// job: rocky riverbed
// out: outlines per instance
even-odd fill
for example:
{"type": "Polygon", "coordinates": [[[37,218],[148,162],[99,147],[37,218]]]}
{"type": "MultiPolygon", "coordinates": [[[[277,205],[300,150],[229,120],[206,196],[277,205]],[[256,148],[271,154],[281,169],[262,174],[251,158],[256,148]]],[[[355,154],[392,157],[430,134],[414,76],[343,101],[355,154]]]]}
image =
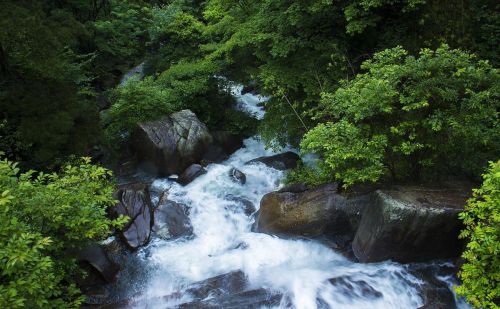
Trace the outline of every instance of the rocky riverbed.
{"type": "MultiPolygon", "coordinates": [[[[155,122],[142,124],[134,136],[134,146],[139,152],[139,167],[147,172],[128,178],[136,182],[139,178],[144,182],[123,184],[116,193],[120,203],[115,207],[114,214],[126,214],[131,218],[126,227],[99,249],[100,260],[94,262],[91,255],[82,255],[81,261],[96,271],[100,280],[88,284],[88,307],[117,308],[411,308],[468,308],[463,302],[455,298],[451,290],[456,269],[449,259],[457,257],[461,244],[455,239],[460,227],[456,217],[466,198],[459,189],[447,188],[436,189],[406,186],[377,188],[354,194],[346,194],[333,183],[314,188],[298,185],[284,188],[281,182],[286,170],[295,166],[299,157],[292,151],[279,154],[266,150],[258,136],[238,142],[238,137],[222,132],[209,132],[193,113],[185,110],[155,122]]],[[[261,118],[264,112],[260,107],[265,98],[235,89],[239,107],[261,118]]]]}

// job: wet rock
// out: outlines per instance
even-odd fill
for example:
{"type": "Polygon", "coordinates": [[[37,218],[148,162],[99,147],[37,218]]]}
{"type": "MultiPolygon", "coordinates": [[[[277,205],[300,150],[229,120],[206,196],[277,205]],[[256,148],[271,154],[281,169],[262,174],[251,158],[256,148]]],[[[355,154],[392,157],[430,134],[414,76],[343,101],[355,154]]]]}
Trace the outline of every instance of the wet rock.
{"type": "Polygon", "coordinates": [[[201,160],[206,150],[212,142],[212,137],[204,123],[199,121],[195,114],[189,110],[183,110],[158,120],[139,124],[133,135],[133,146],[141,163],[141,166],[149,172],[155,174],[162,176],[182,173],[188,166],[201,160]]]}
{"type": "Polygon", "coordinates": [[[191,302],[179,305],[178,308],[232,308],[236,309],[245,308],[260,308],[270,306],[275,306],[279,305],[282,297],[280,294],[270,292],[264,289],[249,289],[248,283],[245,274],[240,271],[235,271],[198,282],[186,291],[196,299],[191,302]]]}
{"type": "Polygon", "coordinates": [[[256,212],[256,208],[254,204],[249,200],[242,197],[231,195],[233,194],[229,194],[225,196],[225,200],[231,201],[236,203],[240,205],[243,209],[244,213],[248,216],[249,216],[256,212]]]}
{"type": "Polygon", "coordinates": [[[228,155],[220,146],[211,144],[207,149],[202,159],[201,160],[201,164],[205,166],[206,166],[213,163],[220,163],[227,159],[228,155]]]}
{"type": "Polygon", "coordinates": [[[228,131],[212,131],[213,140],[213,144],[220,147],[228,157],[230,155],[239,149],[243,147],[243,136],[235,134],[228,131]]]}
{"type": "Polygon", "coordinates": [[[187,213],[187,206],[165,199],[161,199],[155,211],[155,216],[153,230],[156,235],[160,238],[167,240],[175,239],[180,237],[192,235],[193,229],[187,213]]]}
{"type": "Polygon", "coordinates": [[[239,170],[235,168],[231,168],[231,169],[229,172],[229,176],[233,181],[238,183],[242,185],[246,183],[246,175],[242,172],[239,170]]]}
{"type": "Polygon", "coordinates": [[[349,199],[337,193],[337,184],[333,183],[317,187],[312,189],[297,193],[291,192],[274,192],[267,194],[262,198],[260,206],[258,222],[258,231],[273,234],[282,234],[308,236],[333,235],[347,235],[351,240],[361,219],[361,213],[364,208],[370,201],[369,196],[365,196],[349,199]]]}
{"type": "Polygon", "coordinates": [[[343,276],[330,279],[329,278],[329,282],[337,289],[342,293],[350,298],[377,299],[383,297],[383,294],[363,280],[356,280],[348,276],[343,276]]]}
{"type": "Polygon", "coordinates": [[[240,292],[245,290],[247,285],[247,280],[245,274],[241,271],[235,271],[229,273],[210,278],[199,282],[193,285],[193,286],[186,290],[186,292],[199,299],[203,299],[209,296],[214,297],[228,294],[232,294],[240,292]]]}
{"type": "Polygon", "coordinates": [[[456,304],[452,293],[449,289],[445,288],[440,288],[438,289],[434,288],[429,288],[425,287],[422,293],[425,305],[417,308],[418,309],[445,309],[456,308],[456,304]]]}
{"type": "MultiPolygon", "coordinates": [[[[246,308],[251,309],[277,307],[282,303],[283,296],[278,293],[268,291],[264,289],[256,289],[222,296],[183,304],[179,305],[178,308],[187,309],[203,309],[214,308],[237,309],[246,308]]],[[[289,302],[287,306],[283,306],[286,308],[291,308],[291,304],[289,302]]]]}
{"type": "Polygon", "coordinates": [[[101,247],[103,247],[107,255],[112,262],[119,265],[120,269],[126,269],[127,267],[126,263],[129,259],[135,255],[128,250],[128,246],[124,242],[121,237],[110,236],[106,241],[100,243],[101,247]]]}
{"type": "Polygon", "coordinates": [[[454,276],[456,272],[456,269],[449,267],[445,267],[444,266],[432,263],[434,264],[414,264],[410,266],[410,273],[422,280],[423,284],[420,285],[419,290],[420,294],[425,304],[417,309],[441,309],[456,308],[455,298],[452,292],[446,283],[438,279],[438,276],[444,277],[447,276],[454,276]]]}
{"type": "Polygon", "coordinates": [[[193,164],[187,168],[178,178],[177,180],[180,184],[185,185],[189,184],[191,182],[198,177],[202,175],[207,173],[207,171],[201,165],[197,164],[193,164]]]}
{"type": "Polygon", "coordinates": [[[138,183],[120,186],[115,195],[119,202],[111,211],[114,216],[124,215],[129,217],[130,219],[127,225],[120,231],[120,235],[129,248],[135,249],[148,243],[153,223],[153,209],[151,202],[149,191],[147,185],[138,183]]]}
{"type": "Polygon", "coordinates": [[[365,209],[362,220],[353,242],[353,250],[357,258],[363,262],[375,262],[390,259],[402,262],[424,261],[434,259],[449,258],[458,256],[463,245],[457,238],[462,227],[461,222],[458,218],[458,214],[462,211],[470,191],[462,189],[432,188],[413,186],[401,186],[390,189],[376,190],[373,205],[365,209]]]}
{"type": "Polygon", "coordinates": [[[294,168],[297,166],[297,162],[300,158],[296,153],[292,152],[284,152],[286,153],[276,154],[278,155],[260,157],[249,161],[244,164],[249,164],[262,163],[269,167],[274,168],[278,170],[285,170],[294,168]]]}
{"type": "Polygon", "coordinates": [[[96,285],[94,286],[80,287],[85,296],[84,304],[81,308],[108,308],[103,306],[109,301],[111,294],[109,286],[103,285],[96,285]]]}
{"type": "Polygon", "coordinates": [[[98,245],[94,244],[83,249],[78,255],[78,261],[81,262],[88,263],[92,268],[95,271],[107,282],[114,282],[120,269],[120,267],[109,258],[104,248],[98,245]]]}

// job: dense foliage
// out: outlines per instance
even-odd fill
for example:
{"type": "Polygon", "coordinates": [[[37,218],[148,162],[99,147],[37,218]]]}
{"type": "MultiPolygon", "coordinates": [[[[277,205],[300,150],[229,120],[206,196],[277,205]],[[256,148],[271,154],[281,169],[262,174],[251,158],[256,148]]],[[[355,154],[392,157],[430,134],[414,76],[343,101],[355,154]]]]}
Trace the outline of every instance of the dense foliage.
{"type": "Polygon", "coordinates": [[[495,11],[498,5],[496,1],[463,1],[459,3],[428,0],[331,1],[315,0],[291,1],[278,0],[258,1],[212,0],[207,3],[204,14],[208,24],[206,32],[214,42],[205,45],[214,50],[211,55],[225,61],[228,75],[237,80],[256,80],[262,91],[272,96],[261,130],[270,145],[298,144],[302,136],[309,128],[317,123],[312,117],[320,99],[320,92],[334,92],[341,79],[351,79],[358,73],[360,64],[376,52],[401,45],[412,54],[417,53],[422,48],[436,48],[442,43],[447,43],[454,48],[468,49],[497,64],[497,54],[493,43],[497,40],[500,21],[495,11]]]}
{"type": "Polygon", "coordinates": [[[500,161],[494,162],[490,162],[490,167],[487,172],[483,177],[484,180],[482,186],[478,189],[474,190],[474,196],[469,200],[465,211],[460,216],[466,227],[461,233],[461,237],[468,240],[467,248],[463,255],[466,262],[461,268],[459,275],[462,280],[462,284],[455,289],[459,294],[465,296],[470,303],[478,308],[497,308],[500,300],[500,161]]]}
{"type": "Polygon", "coordinates": [[[106,217],[106,209],[115,204],[112,195],[113,187],[109,180],[110,172],[104,168],[91,165],[89,158],[65,166],[60,173],[45,174],[32,171],[20,174],[18,164],[2,159],[0,163],[0,262],[0,308],[53,308],[78,307],[82,300],[76,287],[73,283],[77,268],[70,252],[75,252],[90,242],[101,239],[109,234],[110,230],[124,223],[124,219],[111,220],[106,217]]]}
{"type": "Polygon", "coordinates": [[[100,129],[97,99],[99,92],[115,84],[122,70],[144,52],[148,9],[143,1],[100,0],[96,1],[81,0],[77,1],[16,1],[0,2],[0,112],[0,149],[10,158],[21,162],[23,166],[47,169],[59,165],[65,157],[71,154],[87,154],[100,138],[100,129]]]}
{"type": "Polygon", "coordinates": [[[201,6],[191,1],[171,1],[168,5],[152,10],[152,22],[148,32],[150,38],[144,72],[147,76],[142,80],[131,80],[124,85],[113,90],[111,96],[112,105],[106,115],[104,122],[109,140],[114,142],[128,136],[138,122],[153,120],[167,114],[184,109],[190,109],[212,130],[227,130],[247,136],[255,131],[256,123],[243,113],[232,110],[234,102],[230,92],[232,84],[222,75],[227,69],[226,62],[214,56],[207,31],[207,27],[200,15],[201,6]]]}
{"type": "MultiPolygon", "coordinates": [[[[53,1],[7,0],[0,3],[0,151],[19,166],[4,160],[1,166],[2,217],[0,258],[4,261],[0,292],[0,305],[8,307],[57,307],[78,305],[77,293],[69,278],[75,269],[62,256],[63,248],[75,248],[106,233],[116,222],[105,219],[103,211],[111,202],[107,171],[85,163],[68,166],[59,174],[18,173],[33,168],[45,171],[56,170],[72,155],[88,155],[95,149],[119,149],[139,122],[152,120],[182,109],[190,109],[212,130],[226,130],[242,135],[252,135],[257,125],[255,120],[233,109],[232,82],[251,85],[269,98],[259,132],[269,146],[278,148],[288,144],[299,147],[304,155],[314,154],[318,160],[301,163],[289,176],[289,181],[317,184],[335,180],[347,187],[356,183],[389,180],[425,180],[439,176],[465,176],[478,181],[489,161],[497,161],[500,154],[498,53],[500,22],[498,1],[488,0],[443,1],[437,0],[298,0],[85,0],[53,1]],[[124,72],[144,60],[144,78],[117,85],[124,72]]],[[[491,302],[493,290],[471,272],[477,260],[490,258],[490,253],[470,248],[470,260],[462,273],[465,284],[461,291],[478,307],[491,302]]],[[[479,196],[492,196],[493,171],[470,205],[483,204],[479,196]]],[[[485,217],[470,210],[466,218],[471,228],[463,236],[473,238],[472,226],[485,217]]]]}
{"type": "Polygon", "coordinates": [[[324,93],[319,114],[324,121],[308,132],[301,143],[301,151],[320,154],[324,159],[320,161],[321,174],[328,180],[342,180],[346,187],[357,182],[376,181],[388,174],[395,179],[418,179],[439,174],[464,174],[474,176],[480,174],[487,161],[497,158],[500,153],[500,129],[499,125],[500,93],[500,74],[488,62],[477,60],[475,56],[443,46],[435,51],[423,49],[418,57],[408,56],[407,52],[401,48],[388,49],[375,55],[372,60],[366,61],[361,67],[367,72],[359,74],[353,79],[343,81],[340,88],[333,93],[324,93]]]}

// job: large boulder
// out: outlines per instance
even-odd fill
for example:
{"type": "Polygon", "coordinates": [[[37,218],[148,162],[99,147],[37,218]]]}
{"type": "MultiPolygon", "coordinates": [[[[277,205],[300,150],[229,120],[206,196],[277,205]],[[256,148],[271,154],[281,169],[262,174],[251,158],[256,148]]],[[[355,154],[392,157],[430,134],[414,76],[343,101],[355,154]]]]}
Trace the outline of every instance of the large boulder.
{"type": "Polygon", "coordinates": [[[183,172],[188,166],[201,160],[206,150],[212,142],[212,137],[204,123],[199,121],[195,114],[189,110],[183,110],[158,120],[139,124],[137,129],[133,135],[133,146],[141,163],[142,168],[151,173],[162,175],[179,174],[183,172]]]}
{"type": "Polygon", "coordinates": [[[300,158],[296,153],[292,152],[284,152],[286,153],[276,154],[278,155],[260,157],[249,161],[244,164],[251,164],[262,163],[270,167],[274,168],[278,170],[285,170],[294,168],[297,166],[297,162],[300,158]]]}
{"type": "Polygon", "coordinates": [[[180,184],[185,185],[189,184],[191,182],[198,177],[202,175],[207,173],[207,171],[201,165],[197,164],[193,164],[187,168],[178,178],[177,180],[180,184]]]}
{"type": "Polygon", "coordinates": [[[463,189],[430,188],[414,186],[402,186],[389,189],[377,190],[374,194],[373,206],[365,208],[361,222],[352,245],[354,253],[361,262],[375,262],[390,259],[401,262],[415,262],[435,259],[457,257],[461,251],[462,245],[458,238],[459,233],[462,227],[458,214],[462,211],[470,191],[463,189]]]}
{"type": "Polygon", "coordinates": [[[194,232],[188,214],[186,206],[164,198],[160,200],[158,207],[155,209],[155,217],[153,229],[154,233],[160,238],[166,240],[170,240],[185,236],[190,236],[194,232]]]}
{"type": "Polygon", "coordinates": [[[306,190],[301,185],[300,190],[294,187],[289,187],[293,192],[279,191],[266,194],[261,201],[258,220],[258,231],[266,233],[295,235],[306,236],[318,236],[325,235],[339,236],[343,235],[352,239],[360,221],[363,208],[369,203],[369,196],[364,196],[353,198],[347,198],[337,193],[337,184],[333,183],[306,190]]]}
{"type": "Polygon", "coordinates": [[[112,208],[112,213],[116,216],[122,215],[130,217],[130,219],[127,225],[121,230],[120,235],[129,248],[135,249],[148,243],[150,236],[153,223],[153,209],[148,188],[145,184],[138,183],[134,184],[129,184],[120,186],[115,194],[115,198],[120,202],[112,208]]]}

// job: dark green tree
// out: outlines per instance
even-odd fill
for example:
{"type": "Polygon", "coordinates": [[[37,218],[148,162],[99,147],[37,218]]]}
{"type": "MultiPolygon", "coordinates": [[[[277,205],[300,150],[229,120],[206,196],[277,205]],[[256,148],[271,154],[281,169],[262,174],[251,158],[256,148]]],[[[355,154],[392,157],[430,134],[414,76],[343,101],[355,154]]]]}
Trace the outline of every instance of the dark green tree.
{"type": "Polygon", "coordinates": [[[421,51],[419,57],[408,56],[407,52],[400,47],[377,53],[372,60],[366,61],[362,67],[367,72],[358,75],[352,80],[347,80],[333,93],[325,93],[322,102],[323,109],[317,116],[324,122],[309,131],[301,142],[301,151],[320,154],[323,158],[320,164],[321,174],[329,180],[342,180],[346,187],[356,182],[375,181],[390,174],[394,179],[411,179],[415,180],[441,175],[466,175],[478,178],[487,161],[500,156],[499,104],[500,94],[500,74],[488,62],[479,60],[473,55],[444,46],[434,51],[427,49],[421,51]]]}

